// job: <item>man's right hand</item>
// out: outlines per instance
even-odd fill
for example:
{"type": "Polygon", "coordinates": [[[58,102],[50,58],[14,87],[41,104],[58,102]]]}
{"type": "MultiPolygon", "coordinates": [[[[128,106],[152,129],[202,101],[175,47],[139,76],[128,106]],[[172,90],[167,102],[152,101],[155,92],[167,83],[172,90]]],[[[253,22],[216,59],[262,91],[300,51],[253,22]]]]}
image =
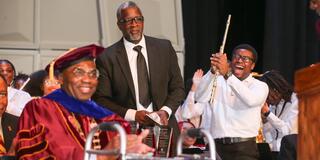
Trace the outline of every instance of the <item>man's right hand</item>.
{"type": "Polygon", "coordinates": [[[141,111],[137,111],[135,115],[135,121],[139,123],[144,125],[148,125],[152,124],[152,121],[148,119],[146,115],[150,113],[150,112],[143,110],[139,110],[141,111]]]}
{"type": "MultiPolygon", "coordinates": [[[[229,65],[226,54],[216,53],[217,54],[212,54],[212,56],[210,58],[211,64],[211,68],[217,67],[216,68],[222,76],[226,75],[229,70],[229,65]]],[[[214,70],[211,69],[211,72],[214,73],[216,73],[212,71],[214,70]]]]}

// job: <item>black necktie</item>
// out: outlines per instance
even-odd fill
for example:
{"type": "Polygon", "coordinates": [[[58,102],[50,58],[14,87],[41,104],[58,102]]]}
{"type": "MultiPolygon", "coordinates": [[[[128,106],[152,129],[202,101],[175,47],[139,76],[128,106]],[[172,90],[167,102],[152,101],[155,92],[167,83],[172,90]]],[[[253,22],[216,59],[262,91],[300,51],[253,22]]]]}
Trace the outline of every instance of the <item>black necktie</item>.
{"type": "Polygon", "coordinates": [[[151,102],[150,98],[149,87],[149,83],[148,72],[145,59],[144,58],[141,51],[142,46],[138,45],[139,46],[136,46],[132,49],[138,52],[137,61],[137,70],[138,82],[139,94],[139,98],[140,104],[147,108],[151,102]]]}

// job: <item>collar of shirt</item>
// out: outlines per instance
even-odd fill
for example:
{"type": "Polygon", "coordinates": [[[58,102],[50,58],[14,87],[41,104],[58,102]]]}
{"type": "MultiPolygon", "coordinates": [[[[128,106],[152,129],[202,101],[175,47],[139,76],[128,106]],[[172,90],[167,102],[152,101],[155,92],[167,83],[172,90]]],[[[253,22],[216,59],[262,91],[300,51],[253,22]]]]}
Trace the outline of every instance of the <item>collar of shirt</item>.
{"type": "Polygon", "coordinates": [[[245,79],[241,81],[246,84],[250,84],[254,79],[252,76],[252,74],[251,74],[245,79]]]}
{"type": "Polygon", "coordinates": [[[131,70],[132,70],[131,66],[136,66],[136,64],[137,52],[133,50],[134,47],[138,45],[142,46],[142,47],[141,51],[145,59],[148,71],[149,71],[148,60],[146,46],[145,38],[143,34],[142,38],[138,44],[135,44],[128,41],[124,38],[123,37],[124,44],[126,51],[127,55],[131,70]]]}
{"type": "Polygon", "coordinates": [[[146,53],[146,45],[144,36],[142,36],[142,38],[138,44],[135,44],[126,40],[127,39],[123,38],[124,45],[128,55],[133,52],[135,52],[133,49],[134,47],[138,45],[142,46],[141,52],[144,54],[145,51],[146,53]]]}

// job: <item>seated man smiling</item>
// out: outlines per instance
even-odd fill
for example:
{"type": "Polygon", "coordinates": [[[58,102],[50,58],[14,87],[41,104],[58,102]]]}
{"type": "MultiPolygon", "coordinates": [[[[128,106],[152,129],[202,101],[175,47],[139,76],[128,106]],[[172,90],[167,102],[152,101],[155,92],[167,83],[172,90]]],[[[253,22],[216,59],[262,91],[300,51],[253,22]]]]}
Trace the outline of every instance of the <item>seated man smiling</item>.
{"type": "MultiPolygon", "coordinates": [[[[112,112],[100,106],[91,100],[91,95],[95,92],[98,81],[99,73],[94,62],[94,58],[103,51],[103,48],[95,45],[88,45],[90,46],[81,47],[68,52],[56,60],[53,67],[61,73],[58,78],[62,83],[61,89],[58,89],[48,95],[41,98],[31,100],[26,106],[19,120],[16,148],[16,154],[19,159],[46,159],[50,158],[57,159],[83,159],[84,155],[84,146],[87,135],[91,128],[102,122],[117,121],[129,132],[129,124],[124,120],[112,112]]],[[[92,145],[94,149],[113,148],[117,147],[118,141],[110,138],[115,137],[115,133],[109,132],[97,132],[92,145]]],[[[142,137],[132,139],[128,138],[128,152],[133,152],[144,153],[154,150],[141,143],[141,140],[146,133],[142,133],[142,137]]],[[[114,157],[106,157],[109,159],[114,157]]]]}

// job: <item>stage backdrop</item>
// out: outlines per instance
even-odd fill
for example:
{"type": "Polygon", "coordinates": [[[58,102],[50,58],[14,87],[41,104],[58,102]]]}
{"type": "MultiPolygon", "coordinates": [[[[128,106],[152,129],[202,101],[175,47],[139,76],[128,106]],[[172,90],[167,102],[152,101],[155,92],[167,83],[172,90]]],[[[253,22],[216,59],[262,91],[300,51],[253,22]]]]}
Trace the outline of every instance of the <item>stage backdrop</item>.
{"type": "Polygon", "coordinates": [[[183,18],[185,42],[185,80],[192,77],[194,71],[198,68],[208,70],[210,65],[209,58],[212,53],[218,52],[222,40],[228,14],[232,14],[232,18],[227,39],[225,51],[230,59],[233,47],[241,43],[249,43],[257,49],[259,56],[255,71],[262,73],[268,70],[273,69],[279,70],[290,82],[293,82],[293,77],[295,70],[319,61],[319,41],[315,29],[315,23],[318,17],[315,13],[308,8],[309,0],[285,0],[281,1],[277,0],[240,0],[236,1],[230,0],[212,0],[190,1],[182,0],[183,18]]]}

